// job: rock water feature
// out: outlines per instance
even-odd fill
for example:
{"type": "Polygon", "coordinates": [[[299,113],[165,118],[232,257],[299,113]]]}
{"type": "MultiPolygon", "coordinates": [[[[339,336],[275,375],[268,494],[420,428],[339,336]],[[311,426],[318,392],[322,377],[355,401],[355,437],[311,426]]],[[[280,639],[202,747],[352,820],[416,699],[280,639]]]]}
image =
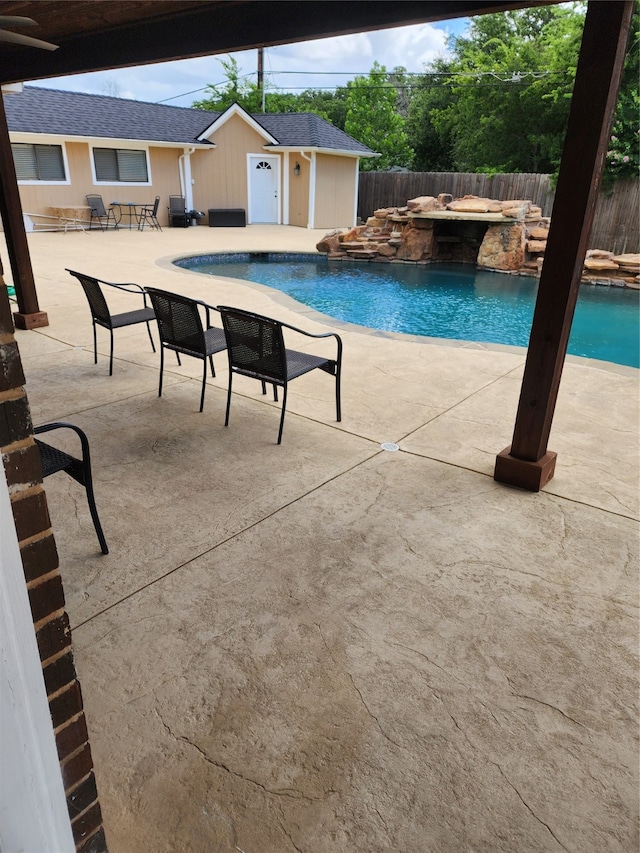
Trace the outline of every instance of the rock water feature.
{"type": "MultiPolygon", "coordinates": [[[[457,199],[446,193],[435,196],[424,196],[409,200],[405,206],[378,209],[365,223],[345,231],[337,230],[327,233],[316,248],[331,259],[385,262],[450,262],[476,264],[479,268],[513,273],[539,274],[543,263],[550,221],[531,200],[497,200],[468,195],[457,199]]],[[[640,254],[618,255],[601,249],[592,249],[587,252],[583,273],[585,282],[640,288],[640,254]]]]}

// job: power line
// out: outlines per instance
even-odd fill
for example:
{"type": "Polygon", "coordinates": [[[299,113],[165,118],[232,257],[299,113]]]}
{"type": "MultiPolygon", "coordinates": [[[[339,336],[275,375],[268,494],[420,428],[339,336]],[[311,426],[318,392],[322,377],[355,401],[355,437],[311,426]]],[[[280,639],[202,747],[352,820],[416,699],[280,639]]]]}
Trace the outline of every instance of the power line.
{"type": "MultiPolygon", "coordinates": [[[[409,77],[429,78],[440,79],[449,78],[450,83],[455,82],[455,78],[468,78],[477,81],[478,86],[497,85],[493,83],[486,83],[480,82],[485,78],[492,77],[500,83],[525,83],[529,78],[533,81],[549,76],[568,76],[568,71],[545,71],[478,71],[424,72],[418,73],[402,72],[402,76],[409,77]]],[[[362,75],[355,72],[277,71],[266,71],[262,74],[271,76],[286,74],[322,76],[341,75],[353,75],[368,78],[369,71],[362,75]]],[[[377,89],[395,88],[399,90],[425,89],[432,88],[433,84],[425,83],[396,83],[389,79],[388,83],[380,85],[369,84],[365,87],[372,90],[377,89]]],[[[212,84],[155,102],[160,104],[208,90],[215,90],[219,87],[227,85],[231,82],[227,79],[218,83],[212,84]]],[[[329,92],[342,87],[328,86],[313,86],[312,90],[329,92]]],[[[306,91],[310,87],[300,86],[286,88],[283,92],[306,91]]],[[[254,77],[254,71],[237,77],[238,82],[254,77]]],[[[266,94],[284,93],[276,87],[266,94]]],[[[395,72],[387,72],[388,79],[396,76],[395,72]]]]}

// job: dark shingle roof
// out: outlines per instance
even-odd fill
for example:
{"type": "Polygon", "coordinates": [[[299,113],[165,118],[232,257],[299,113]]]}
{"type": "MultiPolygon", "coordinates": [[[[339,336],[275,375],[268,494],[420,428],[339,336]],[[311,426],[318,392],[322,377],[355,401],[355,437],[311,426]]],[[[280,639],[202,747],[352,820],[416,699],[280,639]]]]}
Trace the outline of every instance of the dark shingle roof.
{"type": "MultiPolygon", "coordinates": [[[[222,114],[196,109],[155,104],[107,96],[72,92],[29,86],[22,93],[7,95],[4,99],[9,131],[18,132],[165,142],[191,145],[222,114]]],[[[300,113],[254,115],[254,119],[282,145],[312,147],[348,151],[364,155],[373,153],[369,148],[314,114],[300,113]]]]}

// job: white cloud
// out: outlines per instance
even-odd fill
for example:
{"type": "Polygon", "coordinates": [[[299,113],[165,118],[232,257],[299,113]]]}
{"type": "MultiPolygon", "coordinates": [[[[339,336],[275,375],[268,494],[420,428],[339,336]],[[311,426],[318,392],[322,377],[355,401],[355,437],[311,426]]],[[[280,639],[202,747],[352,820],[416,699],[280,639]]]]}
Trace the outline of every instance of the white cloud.
{"type": "MultiPolygon", "coordinates": [[[[277,88],[285,91],[303,88],[329,88],[344,84],[358,74],[367,74],[375,60],[388,69],[403,65],[409,72],[421,72],[426,63],[445,53],[447,34],[459,31],[468,23],[465,18],[439,24],[424,24],[279,46],[265,49],[264,69],[266,78],[277,88]]],[[[209,84],[225,83],[225,74],[220,61],[225,55],[198,58],[73,76],[40,81],[36,85],[122,97],[151,102],[165,101],[173,105],[188,106],[203,96],[203,90],[209,84]]],[[[244,74],[255,75],[257,70],[257,50],[250,50],[233,54],[244,74]]]]}

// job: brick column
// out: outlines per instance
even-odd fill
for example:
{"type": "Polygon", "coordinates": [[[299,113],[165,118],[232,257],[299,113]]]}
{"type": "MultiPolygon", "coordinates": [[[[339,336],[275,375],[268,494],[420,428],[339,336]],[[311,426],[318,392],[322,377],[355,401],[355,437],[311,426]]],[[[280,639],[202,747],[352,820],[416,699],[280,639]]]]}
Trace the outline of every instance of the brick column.
{"type": "Polygon", "coordinates": [[[24,375],[14,331],[7,289],[0,260],[0,445],[31,608],[73,834],[78,853],[108,853],[97,791],[80,687],[74,665],[71,635],[54,538],[51,530],[46,498],[43,488],[39,452],[35,444],[28,402],[24,388],[24,375]]]}

